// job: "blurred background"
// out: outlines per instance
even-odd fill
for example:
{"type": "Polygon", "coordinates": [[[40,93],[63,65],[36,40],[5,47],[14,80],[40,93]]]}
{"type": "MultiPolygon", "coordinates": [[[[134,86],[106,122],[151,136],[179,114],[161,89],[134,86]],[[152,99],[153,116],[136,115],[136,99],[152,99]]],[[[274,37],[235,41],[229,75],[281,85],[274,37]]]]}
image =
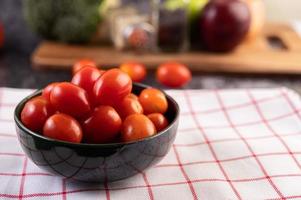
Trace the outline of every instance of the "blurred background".
{"type": "Polygon", "coordinates": [[[289,22],[301,19],[301,13],[300,11],[301,1],[295,0],[284,1],[280,0],[264,0],[264,1],[266,8],[266,13],[267,19],[268,21],[279,22],[289,22]]]}
{"type": "MultiPolygon", "coordinates": [[[[201,49],[192,54],[193,45],[198,39],[192,41],[189,49],[185,40],[191,40],[193,36],[187,39],[176,38],[172,38],[173,33],[188,29],[187,35],[192,28],[187,28],[190,22],[183,22],[172,29],[165,24],[173,18],[171,14],[161,9],[167,9],[180,10],[184,5],[178,0],[170,1],[164,4],[159,1],[157,11],[145,9],[139,6],[144,14],[150,12],[145,20],[145,15],[137,17],[141,11],[137,12],[126,6],[115,3],[118,1],[105,1],[90,0],[82,5],[91,7],[88,16],[81,10],[77,18],[71,17],[67,19],[68,25],[63,23],[62,28],[58,28],[54,31],[46,28],[41,31],[36,23],[37,18],[50,21],[46,18],[41,18],[36,10],[60,10],[63,3],[58,3],[59,7],[46,7],[42,0],[0,0],[0,22],[3,26],[4,41],[0,54],[0,87],[36,88],[40,88],[54,81],[70,80],[72,63],[77,59],[91,57],[101,66],[108,66],[115,65],[113,56],[107,63],[103,60],[104,55],[121,55],[116,57],[130,59],[142,57],[147,65],[151,65],[150,73],[144,82],[159,87],[164,87],[155,81],[154,71],[156,65],[152,60],[158,60],[158,65],[162,60],[179,58],[194,71],[192,81],[184,88],[221,88],[244,87],[272,87],[287,86],[295,89],[301,87],[300,75],[301,71],[301,64],[296,63],[301,55],[301,47],[292,45],[293,52],[288,51],[280,56],[288,59],[283,65],[271,62],[272,59],[262,62],[263,66],[256,66],[263,69],[267,65],[275,66],[272,71],[266,70],[260,73],[251,66],[253,57],[246,57],[244,61],[240,55],[253,54],[257,56],[268,55],[266,59],[279,54],[279,50],[271,53],[259,53],[257,48],[262,44],[257,39],[245,40],[235,47],[235,50],[226,51],[221,53],[214,43],[212,48],[208,42],[201,45],[201,49]],[[78,54],[74,59],[70,54],[54,55],[58,52],[65,52],[69,48],[78,54]],[[96,34],[87,35],[92,25],[101,22],[102,26],[97,26],[96,34]],[[73,33],[80,28],[72,22],[77,21],[88,25],[82,27],[77,35],[73,33]],[[46,63],[45,55],[53,56],[49,66],[42,66],[46,63]],[[44,43],[45,39],[55,41],[54,47],[44,43]],[[250,67],[250,70],[237,70],[241,61],[243,67],[250,67]],[[97,13],[100,17],[99,22],[94,17],[97,13]],[[154,17],[159,15],[159,20],[154,22],[154,17]],[[121,20],[123,16],[128,16],[127,20],[121,20]],[[49,36],[49,30],[56,33],[49,36]],[[102,51],[99,56],[94,51],[102,51]],[[221,62],[210,62],[217,59],[221,62]],[[134,12],[136,17],[130,17],[134,12]],[[234,67],[230,66],[233,60],[234,67]],[[85,41],[88,36],[90,41],[85,41]],[[159,41],[156,34],[159,34],[159,41]],[[164,38],[165,33],[168,39],[164,38]],[[110,40],[110,44],[105,43],[110,40]],[[61,44],[66,45],[61,48],[61,44]],[[55,59],[56,55],[60,57],[55,59]]],[[[253,0],[264,6],[257,9],[258,15],[262,17],[262,24],[272,24],[269,34],[274,31],[285,37],[288,31],[281,25],[290,26],[295,33],[293,40],[300,30],[301,14],[301,0],[253,0]]],[[[275,38],[270,38],[274,46],[285,49],[287,45],[275,38]]],[[[135,3],[130,5],[141,4],[141,1],[125,0],[121,3],[135,3]]],[[[65,12],[77,12],[77,6],[69,6],[70,10],[65,12]]],[[[173,16],[178,16],[177,22],[182,20],[180,11],[173,16]]],[[[253,38],[259,38],[263,30],[259,30],[253,38]]],[[[208,2],[200,0],[201,4],[205,6],[208,2]]],[[[187,19],[193,11],[187,11],[187,19]]],[[[81,5],[81,0],[75,1],[81,5]]],[[[242,14],[237,11],[237,16],[242,14]]],[[[210,26],[205,31],[211,30],[210,26]]],[[[183,1],[186,7],[187,1],[183,1]]],[[[207,35],[202,32],[202,36],[207,35]]],[[[51,26],[50,22],[47,26],[51,26]]]]}

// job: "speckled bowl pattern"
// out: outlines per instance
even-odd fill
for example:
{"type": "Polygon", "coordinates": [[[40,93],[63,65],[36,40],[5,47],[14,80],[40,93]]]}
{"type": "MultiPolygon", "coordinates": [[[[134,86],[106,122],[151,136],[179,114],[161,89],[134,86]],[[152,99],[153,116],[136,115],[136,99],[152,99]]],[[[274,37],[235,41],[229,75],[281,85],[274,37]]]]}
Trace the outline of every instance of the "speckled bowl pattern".
{"type": "MultiPolygon", "coordinates": [[[[138,141],[126,143],[98,144],[77,144],[50,139],[39,134],[31,131],[24,126],[20,119],[20,114],[26,102],[30,99],[41,94],[41,91],[37,91],[20,102],[16,107],[14,116],[18,138],[22,148],[27,156],[39,167],[51,173],[75,180],[87,182],[109,182],[124,179],[132,176],[143,171],[159,162],[168,152],[172,145],[176,136],[179,120],[179,106],[170,96],[166,95],[168,100],[169,106],[166,116],[171,124],[166,129],[151,137],[143,139],[138,141]]],[[[133,93],[138,94],[148,86],[135,83],[133,87],[133,93]]]]}

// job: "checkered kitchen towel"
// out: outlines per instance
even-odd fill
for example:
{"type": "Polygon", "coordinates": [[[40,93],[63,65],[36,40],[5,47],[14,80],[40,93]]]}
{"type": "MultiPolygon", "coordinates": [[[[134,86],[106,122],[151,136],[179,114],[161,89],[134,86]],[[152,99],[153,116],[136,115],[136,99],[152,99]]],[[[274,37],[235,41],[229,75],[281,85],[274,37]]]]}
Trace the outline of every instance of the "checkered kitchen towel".
{"type": "Polygon", "coordinates": [[[90,185],[72,182],[49,174],[35,166],[32,162],[25,157],[17,141],[13,119],[13,110],[17,103],[32,91],[28,90],[13,89],[1,88],[0,110],[0,199],[37,199],[41,200],[62,199],[80,200],[95,199],[157,199],[161,200],[194,199],[301,199],[301,100],[297,94],[287,89],[221,90],[203,90],[167,91],[179,102],[181,109],[180,124],[177,137],[172,149],[162,162],[150,169],[129,179],[103,185],[90,185]]]}

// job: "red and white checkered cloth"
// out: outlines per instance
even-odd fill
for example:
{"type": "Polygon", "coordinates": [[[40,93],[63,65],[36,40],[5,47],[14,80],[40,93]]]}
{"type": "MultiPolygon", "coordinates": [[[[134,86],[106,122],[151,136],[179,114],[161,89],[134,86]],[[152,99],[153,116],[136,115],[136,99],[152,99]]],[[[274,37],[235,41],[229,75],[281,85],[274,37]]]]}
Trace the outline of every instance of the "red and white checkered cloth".
{"type": "Polygon", "coordinates": [[[192,199],[301,199],[301,100],[297,94],[287,89],[223,90],[202,90],[168,91],[177,100],[181,108],[180,124],[177,137],[172,149],[162,162],[150,169],[129,179],[103,185],[90,185],[71,182],[49,174],[35,166],[32,162],[25,157],[18,143],[14,129],[13,112],[15,105],[24,97],[33,91],[30,90],[8,89],[0,89],[1,96],[0,103],[0,199],[37,199],[41,200],[62,199],[81,199],[157,199],[161,200],[192,199]]]}

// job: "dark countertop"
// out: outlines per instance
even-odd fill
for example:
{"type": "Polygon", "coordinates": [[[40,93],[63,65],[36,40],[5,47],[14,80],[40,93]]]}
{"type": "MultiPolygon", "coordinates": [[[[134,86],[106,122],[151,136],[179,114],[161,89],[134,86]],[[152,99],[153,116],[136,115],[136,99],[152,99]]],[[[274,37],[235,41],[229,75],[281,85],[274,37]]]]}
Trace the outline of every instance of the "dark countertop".
{"type": "MultiPolygon", "coordinates": [[[[5,43],[4,47],[0,52],[0,87],[31,88],[40,88],[46,85],[50,82],[57,81],[63,81],[71,79],[71,73],[68,71],[53,71],[49,70],[45,71],[31,69],[30,55],[40,41],[40,38],[33,34],[27,27],[24,21],[22,13],[22,0],[0,0],[0,21],[4,22],[5,36],[5,43]]],[[[198,89],[201,88],[230,88],[253,87],[276,87],[285,86],[295,88],[299,88],[301,85],[301,76],[295,75],[249,75],[227,74],[193,74],[193,80],[186,88],[198,89]]],[[[145,83],[156,86],[160,86],[155,81],[153,73],[150,73],[145,83]]]]}

